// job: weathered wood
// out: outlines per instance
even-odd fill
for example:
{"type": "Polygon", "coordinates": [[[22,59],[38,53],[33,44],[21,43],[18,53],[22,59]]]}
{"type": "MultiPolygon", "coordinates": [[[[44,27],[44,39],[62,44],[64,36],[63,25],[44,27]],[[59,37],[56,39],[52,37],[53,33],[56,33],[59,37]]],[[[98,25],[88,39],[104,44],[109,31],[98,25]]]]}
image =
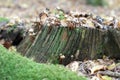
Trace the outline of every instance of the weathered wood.
{"type": "Polygon", "coordinates": [[[58,59],[60,54],[61,54],[65,55],[65,59],[63,60],[63,64],[67,64],[68,63],[72,60],[77,60],[92,59],[101,58],[104,54],[106,55],[110,55],[108,56],[113,57],[113,53],[114,54],[114,58],[120,58],[119,56],[120,48],[120,38],[119,31],[113,30],[103,31],[96,29],[87,28],[79,27],[72,29],[72,30],[67,27],[58,27],[54,26],[50,27],[44,26],[38,34],[34,42],[31,46],[27,44],[28,46],[26,51],[26,48],[23,52],[25,55],[26,56],[33,59],[38,62],[49,62],[58,63],[58,59]]]}
{"type": "Polygon", "coordinates": [[[110,30],[109,30],[106,37],[105,38],[105,45],[104,43],[105,50],[105,54],[111,58],[113,58],[120,59],[120,31],[112,29],[110,30]]]}
{"type": "Polygon", "coordinates": [[[22,52],[21,53],[24,57],[25,54],[32,44],[32,43],[29,36],[28,36],[23,40],[22,41],[17,48],[18,52],[22,52]]]}

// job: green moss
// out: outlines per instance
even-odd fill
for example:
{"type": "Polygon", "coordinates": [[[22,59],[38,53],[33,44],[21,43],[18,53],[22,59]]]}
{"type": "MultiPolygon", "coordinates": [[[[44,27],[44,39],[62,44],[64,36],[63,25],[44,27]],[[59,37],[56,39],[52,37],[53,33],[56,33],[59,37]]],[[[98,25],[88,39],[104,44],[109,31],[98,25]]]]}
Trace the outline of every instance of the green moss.
{"type": "Polygon", "coordinates": [[[104,6],[108,5],[106,1],[104,0],[87,0],[87,3],[94,6],[104,6]]]}
{"type": "Polygon", "coordinates": [[[62,66],[49,64],[42,64],[41,62],[41,64],[33,62],[33,61],[21,56],[18,54],[15,53],[17,52],[10,52],[5,49],[5,48],[0,45],[0,80],[86,80],[86,79],[80,76],[78,76],[74,73],[66,69],[62,66]]]}
{"type": "Polygon", "coordinates": [[[15,25],[11,25],[11,27],[6,31],[9,33],[14,31],[17,27],[17,25],[13,24],[15,25]]]}
{"type": "Polygon", "coordinates": [[[10,21],[6,18],[2,17],[0,17],[0,22],[4,22],[4,21],[6,22],[10,21]]]}
{"type": "Polygon", "coordinates": [[[96,48],[96,57],[99,58],[103,58],[104,54],[104,45],[105,44],[101,43],[97,45],[99,46],[96,48]]]}

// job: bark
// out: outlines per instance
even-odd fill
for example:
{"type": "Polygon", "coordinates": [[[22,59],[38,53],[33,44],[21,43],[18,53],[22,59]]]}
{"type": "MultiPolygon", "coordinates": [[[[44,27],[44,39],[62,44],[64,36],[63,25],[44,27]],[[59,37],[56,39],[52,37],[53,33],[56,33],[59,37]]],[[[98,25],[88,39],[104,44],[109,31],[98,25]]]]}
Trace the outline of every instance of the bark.
{"type": "MultiPolygon", "coordinates": [[[[31,46],[28,43],[25,50],[23,50],[24,55],[30,58],[34,58],[35,61],[40,62],[49,62],[58,63],[59,59],[59,55],[61,54],[65,55],[65,59],[62,60],[63,64],[67,64],[72,60],[80,60],[91,59],[102,58],[102,57],[104,54],[110,56],[108,57],[120,58],[119,56],[120,50],[120,31],[114,30],[104,30],[104,31],[96,29],[87,28],[83,28],[81,27],[72,29],[72,30],[67,27],[58,27],[54,26],[50,27],[45,26],[41,28],[41,29],[36,37],[36,38],[34,42],[31,46]],[[29,45],[30,47],[28,47],[29,45]]],[[[30,43],[28,41],[26,42],[30,43]]]]}

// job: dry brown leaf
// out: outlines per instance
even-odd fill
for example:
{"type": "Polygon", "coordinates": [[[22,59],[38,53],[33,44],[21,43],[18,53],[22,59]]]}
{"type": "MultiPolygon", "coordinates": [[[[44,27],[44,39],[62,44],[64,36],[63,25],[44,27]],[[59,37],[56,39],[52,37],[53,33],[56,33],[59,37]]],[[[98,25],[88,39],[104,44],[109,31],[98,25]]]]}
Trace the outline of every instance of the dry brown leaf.
{"type": "Polygon", "coordinates": [[[45,24],[45,22],[47,19],[48,15],[46,13],[42,13],[39,15],[40,21],[43,23],[41,24],[45,24]]]}
{"type": "Polygon", "coordinates": [[[67,26],[67,22],[65,20],[61,20],[61,25],[66,27],[67,26]]]}
{"type": "Polygon", "coordinates": [[[8,50],[11,51],[17,51],[16,47],[15,46],[11,46],[11,48],[10,46],[8,50]]]}
{"type": "Polygon", "coordinates": [[[102,78],[102,80],[112,80],[112,78],[108,76],[101,76],[102,78]]]}
{"type": "Polygon", "coordinates": [[[120,28],[120,22],[119,20],[117,24],[118,28],[119,30],[120,28]]]}
{"type": "Polygon", "coordinates": [[[3,38],[1,41],[0,39],[0,44],[2,44],[2,46],[5,42],[5,40],[3,38]]]}
{"type": "Polygon", "coordinates": [[[114,63],[108,66],[107,67],[108,70],[113,70],[116,66],[116,64],[114,63]]]}
{"type": "Polygon", "coordinates": [[[87,21],[87,25],[91,28],[95,28],[95,27],[92,21],[88,20],[87,21]]]}
{"type": "Polygon", "coordinates": [[[13,41],[5,41],[3,45],[4,45],[4,48],[5,46],[8,50],[10,46],[11,48],[12,42],[13,41]]]}
{"type": "Polygon", "coordinates": [[[66,68],[70,69],[72,71],[76,72],[78,70],[79,66],[79,62],[75,61],[71,63],[66,66],[66,68]]]}
{"type": "Polygon", "coordinates": [[[98,71],[103,70],[107,69],[106,68],[106,66],[104,65],[98,65],[94,66],[91,70],[91,74],[93,74],[98,71]]]}
{"type": "Polygon", "coordinates": [[[89,80],[100,80],[98,77],[94,76],[93,75],[92,79],[89,80]]]}

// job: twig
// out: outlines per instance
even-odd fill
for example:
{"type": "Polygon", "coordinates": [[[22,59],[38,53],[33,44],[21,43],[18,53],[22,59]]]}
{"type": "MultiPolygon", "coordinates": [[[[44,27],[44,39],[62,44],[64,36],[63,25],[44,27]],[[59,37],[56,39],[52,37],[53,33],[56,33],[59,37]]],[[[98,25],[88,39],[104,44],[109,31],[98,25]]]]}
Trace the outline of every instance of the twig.
{"type": "Polygon", "coordinates": [[[107,75],[112,77],[116,77],[120,78],[120,73],[116,72],[108,71],[99,71],[98,73],[103,75],[107,75]]]}

